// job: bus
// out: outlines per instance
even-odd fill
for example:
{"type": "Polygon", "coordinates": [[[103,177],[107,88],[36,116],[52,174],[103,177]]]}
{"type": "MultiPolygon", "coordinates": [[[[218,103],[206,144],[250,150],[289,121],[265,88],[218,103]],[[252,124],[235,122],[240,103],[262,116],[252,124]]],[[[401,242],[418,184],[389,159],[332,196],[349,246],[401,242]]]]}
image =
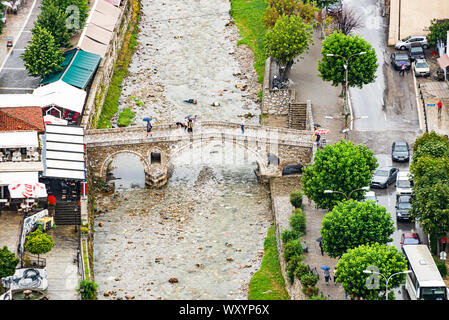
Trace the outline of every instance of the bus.
{"type": "Polygon", "coordinates": [[[411,300],[448,300],[448,295],[449,291],[445,284],[430,252],[427,245],[403,245],[403,251],[407,260],[408,268],[411,272],[407,274],[405,288],[411,300]]]}

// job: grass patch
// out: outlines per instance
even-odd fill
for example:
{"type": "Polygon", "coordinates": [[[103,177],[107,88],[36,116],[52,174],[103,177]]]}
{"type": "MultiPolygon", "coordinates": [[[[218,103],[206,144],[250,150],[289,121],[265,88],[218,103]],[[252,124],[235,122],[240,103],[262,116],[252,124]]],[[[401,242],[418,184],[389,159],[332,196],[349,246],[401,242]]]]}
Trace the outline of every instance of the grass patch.
{"type": "Polygon", "coordinates": [[[133,9],[132,7],[133,13],[128,28],[127,32],[124,38],[120,54],[114,67],[114,73],[112,77],[99,120],[97,124],[97,129],[110,128],[111,126],[110,120],[118,111],[118,102],[121,92],[121,87],[123,79],[128,73],[128,69],[132,56],[136,49],[138,42],[137,43],[138,27],[138,23],[140,19],[140,1],[135,1],[132,3],[133,9]]]}
{"type": "Polygon", "coordinates": [[[86,280],[90,280],[89,266],[88,259],[89,258],[87,254],[88,253],[87,248],[87,240],[83,239],[82,241],[83,245],[83,251],[84,275],[86,280]]]}
{"type": "Polygon", "coordinates": [[[238,45],[243,44],[247,45],[253,51],[255,60],[254,66],[256,71],[258,74],[258,82],[263,83],[265,63],[267,57],[264,48],[264,38],[266,31],[263,21],[263,18],[266,6],[265,0],[231,0],[231,7],[230,14],[234,19],[236,24],[239,28],[242,39],[238,40],[238,45]]]}
{"type": "Polygon", "coordinates": [[[132,109],[128,108],[125,108],[120,114],[118,119],[118,123],[117,123],[119,127],[125,127],[130,125],[132,120],[135,116],[135,113],[130,110],[132,109]]]}
{"type": "Polygon", "coordinates": [[[280,264],[278,258],[276,240],[275,226],[271,226],[268,230],[266,239],[264,245],[265,252],[260,270],[257,271],[252,278],[249,284],[249,293],[248,300],[290,300],[290,298],[285,287],[285,282],[281,272],[280,264]]]}

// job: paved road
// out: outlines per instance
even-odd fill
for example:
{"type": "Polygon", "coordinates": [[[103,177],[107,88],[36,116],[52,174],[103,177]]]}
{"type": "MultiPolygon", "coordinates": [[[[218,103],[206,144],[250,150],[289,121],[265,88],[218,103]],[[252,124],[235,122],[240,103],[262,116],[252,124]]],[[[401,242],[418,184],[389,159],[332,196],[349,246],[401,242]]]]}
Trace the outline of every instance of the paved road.
{"type": "Polygon", "coordinates": [[[35,0],[32,4],[28,16],[26,16],[20,31],[16,37],[14,45],[7,54],[4,60],[0,62],[0,94],[28,93],[32,93],[34,89],[38,87],[40,81],[40,77],[33,77],[29,76],[25,68],[24,63],[20,56],[24,51],[28,43],[32,37],[31,31],[40,12],[40,0],[35,0]]]}

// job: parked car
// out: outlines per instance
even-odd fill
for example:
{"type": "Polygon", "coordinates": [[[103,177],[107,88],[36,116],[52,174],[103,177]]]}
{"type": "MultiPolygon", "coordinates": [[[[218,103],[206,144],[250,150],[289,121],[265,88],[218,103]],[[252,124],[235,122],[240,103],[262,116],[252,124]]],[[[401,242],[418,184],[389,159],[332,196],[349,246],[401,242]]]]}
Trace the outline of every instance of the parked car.
{"type": "Polygon", "coordinates": [[[9,47],[13,47],[13,38],[12,36],[8,36],[7,38],[7,42],[6,46],[9,47]]]}
{"type": "Polygon", "coordinates": [[[386,188],[391,184],[396,181],[397,175],[399,171],[399,169],[395,167],[382,167],[376,170],[375,170],[370,186],[374,188],[386,188]]]}
{"type": "Polygon", "coordinates": [[[402,171],[398,173],[398,174],[395,186],[396,186],[396,194],[397,196],[406,195],[411,195],[412,191],[413,181],[412,181],[410,176],[410,172],[406,171],[402,171]]]}
{"type": "Polygon", "coordinates": [[[391,63],[393,66],[395,70],[401,70],[402,65],[405,65],[407,70],[410,70],[411,66],[411,63],[409,55],[406,53],[392,53],[391,56],[391,63]]]}
{"type": "Polygon", "coordinates": [[[368,201],[373,201],[377,203],[378,201],[377,197],[375,193],[376,192],[370,191],[369,191],[365,193],[365,198],[364,196],[363,202],[368,201]]]}
{"type": "Polygon", "coordinates": [[[409,161],[410,157],[410,149],[408,143],[404,141],[397,141],[392,143],[392,160],[395,161],[409,161]]]}
{"type": "Polygon", "coordinates": [[[417,43],[418,44],[411,44],[410,48],[409,46],[409,52],[410,58],[413,62],[414,61],[418,59],[424,59],[425,57],[424,49],[423,49],[421,45],[417,43]]]}
{"type": "Polygon", "coordinates": [[[409,212],[411,208],[411,198],[410,194],[405,196],[399,196],[397,197],[396,210],[396,215],[397,221],[411,221],[411,218],[409,212]]]}
{"type": "Polygon", "coordinates": [[[343,5],[342,5],[341,1],[337,1],[339,2],[336,2],[327,6],[326,9],[327,14],[331,15],[336,14],[341,12],[342,10],[343,5]]]}
{"type": "Polygon", "coordinates": [[[409,48],[412,43],[418,43],[425,49],[429,48],[428,42],[426,36],[410,36],[396,42],[395,47],[397,49],[401,50],[405,50],[409,48]]]}
{"type": "Polygon", "coordinates": [[[424,76],[425,77],[430,76],[430,69],[429,65],[425,59],[417,59],[414,66],[415,74],[416,77],[420,77],[424,76]]]}
{"type": "Polygon", "coordinates": [[[418,245],[422,243],[418,234],[413,232],[405,232],[407,233],[402,233],[401,240],[400,242],[401,246],[406,245],[418,245]]]}

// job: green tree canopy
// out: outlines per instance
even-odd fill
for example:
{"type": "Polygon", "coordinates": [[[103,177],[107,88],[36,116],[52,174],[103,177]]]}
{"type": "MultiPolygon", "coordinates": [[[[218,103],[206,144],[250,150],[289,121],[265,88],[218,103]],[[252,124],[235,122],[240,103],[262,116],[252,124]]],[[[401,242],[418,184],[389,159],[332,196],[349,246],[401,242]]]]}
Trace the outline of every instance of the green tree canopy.
{"type": "Polygon", "coordinates": [[[449,19],[443,20],[432,19],[430,27],[429,28],[430,33],[427,35],[428,41],[430,45],[436,45],[438,40],[441,40],[445,45],[447,41],[447,31],[449,31],[449,19]]]}
{"type": "Polygon", "coordinates": [[[414,189],[425,186],[429,186],[433,185],[437,182],[442,181],[449,182],[449,157],[445,156],[443,157],[435,158],[429,155],[423,155],[414,161],[413,160],[410,166],[410,171],[413,176],[414,189]]]}
{"type": "Polygon", "coordinates": [[[303,185],[302,189],[309,199],[313,200],[319,208],[327,208],[331,209],[340,201],[347,198],[340,193],[324,194],[325,190],[339,191],[347,195],[356,200],[362,200],[364,195],[365,191],[351,191],[369,186],[373,172],[378,166],[377,161],[372,151],[363,145],[355,145],[349,141],[342,140],[332,145],[327,145],[324,149],[320,149],[316,152],[313,164],[307,165],[303,172],[301,180],[303,185]]]}
{"type": "Polygon", "coordinates": [[[375,81],[377,68],[378,68],[377,57],[374,49],[369,42],[358,36],[345,35],[340,32],[335,32],[322,42],[322,59],[318,61],[318,70],[323,80],[332,82],[333,87],[341,84],[345,84],[345,69],[346,59],[348,59],[348,87],[357,87],[362,88],[364,84],[368,84],[375,81]],[[338,55],[344,57],[345,59],[336,56],[326,56],[329,54],[338,55]],[[365,54],[357,55],[362,52],[366,52],[365,54]]]}
{"type": "MultiPolygon", "coordinates": [[[[365,274],[363,270],[377,271],[387,277],[395,273],[407,270],[407,263],[405,259],[395,246],[389,246],[382,244],[376,243],[371,245],[362,245],[350,250],[341,257],[338,262],[336,268],[336,281],[342,284],[346,293],[360,299],[375,300],[380,300],[385,299],[386,280],[381,276],[376,274],[365,274]]],[[[405,274],[399,274],[392,277],[387,285],[389,290],[398,287],[405,282],[405,274]]]]}
{"type": "Polygon", "coordinates": [[[416,139],[414,144],[413,145],[413,152],[415,153],[421,145],[426,143],[429,141],[440,141],[447,144],[449,150],[449,142],[447,136],[440,135],[435,132],[436,131],[432,131],[430,132],[425,132],[423,135],[416,139]]]}
{"type": "Polygon", "coordinates": [[[420,224],[424,232],[435,236],[439,238],[448,234],[449,232],[449,183],[447,181],[439,181],[434,184],[413,189],[414,198],[412,202],[412,209],[410,210],[410,214],[417,219],[419,219],[420,224]]]}
{"type": "Polygon", "coordinates": [[[280,76],[282,80],[284,80],[294,62],[295,58],[308,51],[310,46],[313,42],[312,37],[313,33],[313,29],[311,25],[304,23],[302,19],[299,15],[295,16],[282,15],[277,21],[274,27],[267,32],[265,36],[264,43],[267,54],[278,61],[281,65],[286,66],[280,76]]]}
{"type": "Polygon", "coordinates": [[[54,2],[49,2],[45,7],[41,7],[41,12],[34,26],[39,26],[49,31],[52,35],[55,41],[55,44],[60,47],[68,47],[70,44],[70,34],[66,26],[66,20],[67,16],[65,12],[55,5],[54,2]]]}
{"type": "Polygon", "coordinates": [[[284,15],[293,16],[299,15],[303,20],[305,22],[310,24],[314,23],[317,10],[311,3],[306,3],[300,0],[268,0],[267,8],[264,14],[263,20],[266,27],[268,29],[272,28],[276,23],[280,16],[284,15]]]}
{"type": "Polygon", "coordinates": [[[69,31],[73,33],[83,28],[89,13],[89,0],[42,0],[41,4],[41,8],[44,8],[52,4],[60,9],[65,15],[67,19],[66,22],[66,26],[69,31]]]}
{"type": "Polygon", "coordinates": [[[52,237],[45,233],[44,233],[39,229],[37,229],[37,230],[29,234],[26,238],[25,249],[30,252],[30,253],[39,255],[42,254],[48,253],[53,248],[54,244],[52,237]]]}
{"type": "Polygon", "coordinates": [[[341,202],[332,209],[332,211],[325,215],[322,220],[321,234],[322,238],[321,242],[324,250],[330,257],[334,258],[341,257],[348,249],[352,249],[363,244],[369,245],[375,243],[387,244],[392,241],[391,236],[395,230],[391,215],[386,211],[385,207],[379,205],[372,201],[362,202],[355,201],[351,200],[341,202]]]}
{"type": "MultiPolygon", "coordinates": [[[[16,268],[17,264],[19,263],[19,259],[16,257],[14,253],[10,252],[8,248],[5,245],[0,251],[0,279],[6,277],[14,275],[16,268]]],[[[0,287],[1,285],[1,280],[0,282],[0,287]]]]}
{"type": "Polygon", "coordinates": [[[57,45],[51,33],[45,28],[37,26],[33,30],[33,37],[30,43],[26,48],[24,53],[21,56],[24,61],[25,66],[28,72],[32,76],[45,76],[51,73],[62,69],[61,64],[64,59],[61,51],[57,45]]]}

